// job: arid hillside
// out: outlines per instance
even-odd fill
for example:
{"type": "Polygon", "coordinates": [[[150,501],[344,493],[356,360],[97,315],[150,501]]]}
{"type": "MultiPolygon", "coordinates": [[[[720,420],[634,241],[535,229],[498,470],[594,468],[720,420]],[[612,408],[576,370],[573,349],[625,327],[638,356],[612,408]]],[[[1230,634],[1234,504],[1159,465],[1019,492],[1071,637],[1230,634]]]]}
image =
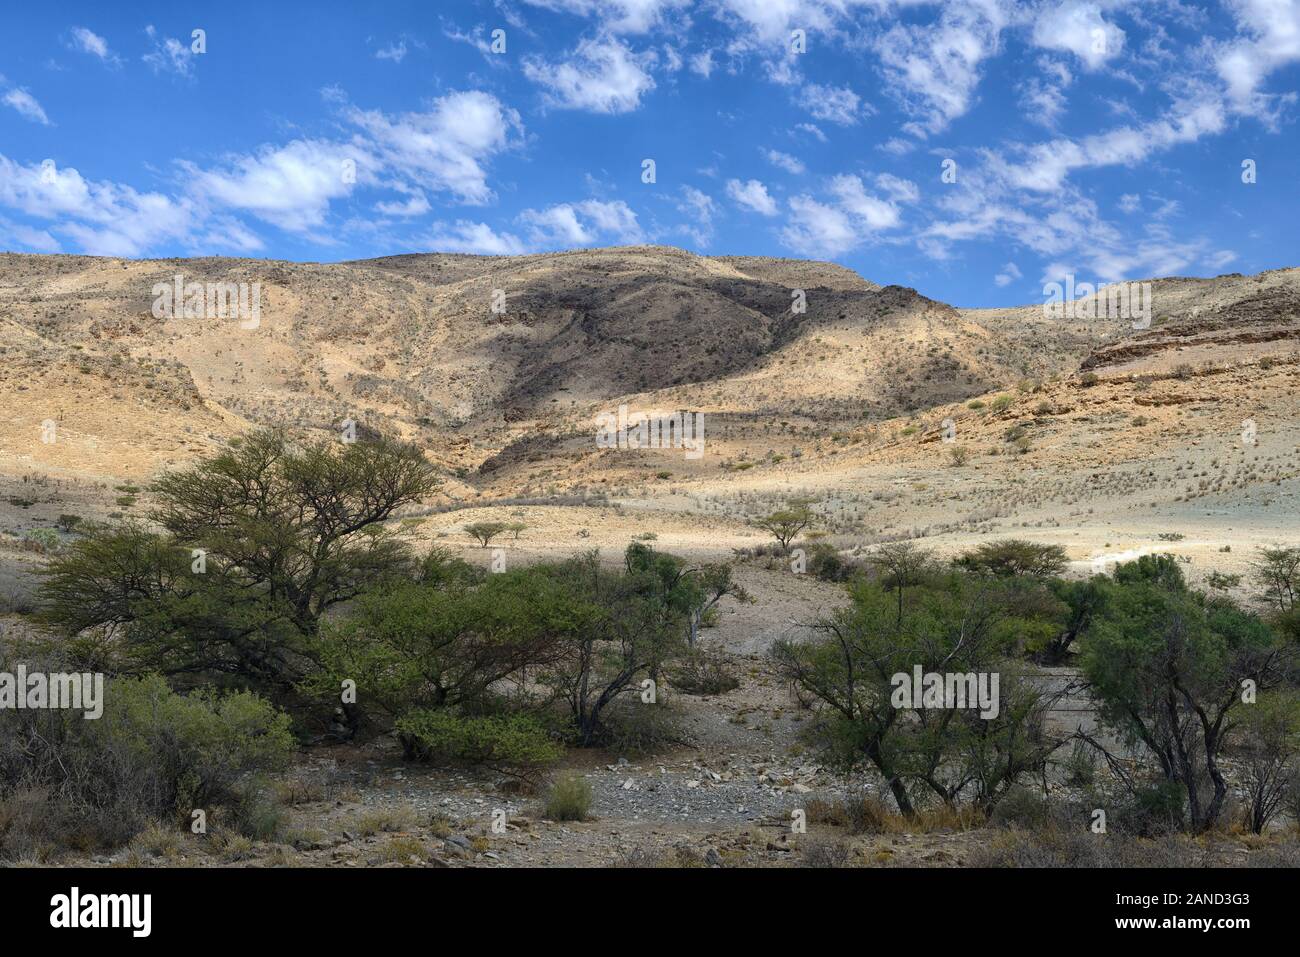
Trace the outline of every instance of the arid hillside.
{"type": "Polygon", "coordinates": [[[1050,318],[1039,304],[996,310],[959,310],[901,286],[877,284],[835,264],[750,257],[700,257],[669,247],[624,247],[516,257],[429,254],[332,264],[216,259],[135,261],[73,256],[0,255],[0,482],[0,526],[17,538],[68,513],[132,515],[147,508],[146,482],[165,466],[204,453],[255,425],[279,425],[322,435],[336,434],[345,420],[418,443],[447,475],[422,533],[450,535],[484,508],[534,509],[535,545],[559,548],[622,542],[645,526],[679,547],[726,551],[754,537],[747,520],[793,494],[817,497],[825,531],[852,545],[898,536],[930,537],[938,547],[1013,527],[1055,531],[1088,562],[1106,547],[1142,548],[1140,529],[1188,525],[1177,533],[1217,551],[1224,536],[1294,530],[1299,453],[1300,269],[1213,279],[1155,279],[1150,329],[1109,318],[1050,318]],[[598,448],[595,418],[624,404],[633,412],[686,410],[704,415],[706,453],[598,448]],[[259,284],[256,322],[227,318],[154,318],[155,286],[171,286],[179,274],[185,282],[259,284]],[[603,502],[618,510],[609,522],[574,501],[603,502]]]}

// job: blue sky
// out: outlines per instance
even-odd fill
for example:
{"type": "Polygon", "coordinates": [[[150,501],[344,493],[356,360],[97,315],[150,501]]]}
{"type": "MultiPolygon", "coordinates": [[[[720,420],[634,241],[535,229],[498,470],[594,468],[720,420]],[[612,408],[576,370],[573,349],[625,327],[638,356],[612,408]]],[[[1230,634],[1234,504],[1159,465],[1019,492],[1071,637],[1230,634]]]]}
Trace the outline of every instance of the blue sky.
{"type": "Polygon", "coordinates": [[[416,251],[511,253],[645,242],[679,245],[697,252],[825,258],[962,306],[1040,302],[1043,283],[1250,272],[1300,263],[1300,136],[1300,0],[1011,3],[1003,0],[496,0],[313,3],[11,3],[0,38],[0,249],[141,257],[219,255],[330,261],[416,251]],[[654,182],[642,181],[646,159],[654,160],[654,182]],[[1242,182],[1245,161],[1254,164],[1255,183],[1242,182]]]}

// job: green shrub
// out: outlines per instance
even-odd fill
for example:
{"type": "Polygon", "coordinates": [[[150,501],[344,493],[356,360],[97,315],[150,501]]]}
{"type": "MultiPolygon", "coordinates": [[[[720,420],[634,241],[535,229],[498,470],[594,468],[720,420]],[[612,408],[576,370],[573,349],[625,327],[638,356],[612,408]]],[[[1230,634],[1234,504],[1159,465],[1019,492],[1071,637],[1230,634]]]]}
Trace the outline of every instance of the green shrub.
{"type": "Polygon", "coordinates": [[[526,780],[533,780],[540,771],[562,757],[563,749],[534,718],[520,714],[479,717],[466,717],[447,710],[416,709],[396,721],[395,726],[408,757],[444,763],[459,763],[485,767],[526,780]]]}
{"type": "MultiPolygon", "coordinates": [[[[110,679],[104,684],[102,717],[88,721],[80,711],[66,709],[0,710],[0,801],[33,801],[33,794],[43,795],[46,820],[57,822],[78,821],[78,826],[53,835],[57,844],[69,847],[117,846],[159,818],[188,824],[193,809],[235,808],[243,801],[237,785],[251,773],[284,767],[294,747],[288,717],[248,691],[222,695],[207,691],[177,694],[160,677],[154,676],[140,679],[110,679]]],[[[9,856],[25,842],[22,834],[6,833],[0,836],[0,853],[9,856]]]]}
{"type": "Polygon", "coordinates": [[[24,536],[25,544],[30,548],[40,553],[57,552],[62,544],[57,532],[52,529],[40,528],[27,531],[24,536]]]}
{"type": "Polygon", "coordinates": [[[657,753],[671,747],[686,744],[687,740],[678,724],[675,712],[665,703],[648,704],[635,697],[629,697],[619,702],[608,711],[599,739],[600,743],[621,755],[640,757],[657,753]]]}
{"type": "Polygon", "coordinates": [[[75,514],[60,514],[57,520],[57,524],[64,532],[70,532],[83,521],[82,517],[75,514]]]}
{"type": "Polygon", "coordinates": [[[583,778],[576,775],[567,775],[554,782],[548,793],[545,804],[545,817],[555,821],[583,821],[588,819],[592,798],[591,785],[583,778]]]}

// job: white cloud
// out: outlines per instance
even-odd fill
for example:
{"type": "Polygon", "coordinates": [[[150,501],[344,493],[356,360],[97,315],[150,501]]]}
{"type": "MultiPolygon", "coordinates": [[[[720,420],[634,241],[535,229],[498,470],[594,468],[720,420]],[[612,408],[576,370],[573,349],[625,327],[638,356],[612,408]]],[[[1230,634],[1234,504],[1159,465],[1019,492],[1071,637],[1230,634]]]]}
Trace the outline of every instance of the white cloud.
{"type": "Polygon", "coordinates": [[[839,175],[831,180],[830,189],[839,201],[841,209],[850,215],[868,230],[873,231],[889,229],[897,225],[900,220],[899,210],[894,204],[868,193],[860,178],[854,175],[839,175]]]}
{"type": "Polygon", "coordinates": [[[1193,142],[1205,135],[1217,134],[1225,128],[1226,120],[1222,103],[1215,98],[1192,96],[1176,106],[1169,117],[1153,121],[1139,127],[1125,126],[1075,140],[1060,138],[1028,148],[1023,163],[1009,163],[993,152],[986,153],[1008,182],[1019,188],[1040,191],[1058,191],[1072,170],[1117,165],[1135,165],[1154,153],[1179,144],[1193,142]]]}
{"type": "Polygon", "coordinates": [[[994,280],[995,284],[999,287],[1005,287],[1017,279],[1022,278],[1022,273],[1014,262],[1008,262],[1004,266],[1001,272],[995,275],[994,280]]]}
{"type": "Polygon", "coordinates": [[[730,15],[732,19],[747,27],[755,42],[769,46],[788,43],[791,31],[797,28],[812,32],[829,28],[833,25],[835,13],[832,7],[843,9],[844,4],[839,2],[822,3],[817,0],[720,0],[720,7],[730,15]]]}
{"type": "Polygon", "coordinates": [[[25,118],[34,122],[44,125],[51,125],[46,113],[40,104],[25,88],[14,88],[4,94],[0,101],[14,109],[25,118]]]}
{"type": "Polygon", "coordinates": [[[1033,42],[1041,47],[1072,53],[1083,62],[1088,70],[1097,70],[1109,60],[1119,55],[1125,44],[1125,32],[1117,26],[1104,20],[1098,3],[1087,0],[1068,0],[1062,4],[1044,6],[1035,21],[1032,33],[1033,42]]]}
{"type": "Polygon", "coordinates": [[[58,240],[46,230],[34,228],[13,222],[0,215],[0,248],[9,249],[17,247],[28,249],[40,253],[53,253],[61,251],[62,247],[58,240]]]}
{"type": "MultiPolygon", "coordinates": [[[[1282,67],[1300,60],[1300,0],[1225,0],[1225,5],[1232,13],[1240,33],[1239,37],[1219,48],[1215,60],[1217,73],[1226,85],[1231,104],[1238,111],[1257,114],[1270,127],[1275,123],[1270,102],[1275,99],[1260,93],[1259,88],[1270,74],[1282,67]]],[[[1294,100],[1293,92],[1287,96],[1288,101],[1294,100]]]]}
{"type": "Polygon", "coordinates": [[[769,194],[764,184],[756,179],[751,179],[744,183],[737,179],[729,179],[726,184],[726,192],[731,199],[742,207],[766,216],[775,216],[778,210],[776,202],[769,194]]]}
{"type": "Polygon", "coordinates": [[[781,238],[786,246],[805,256],[837,256],[849,251],[859,243],[859,236],[846,214],[839,209],[819,203],[807,195],[791,197],[788,204],[791,212],[787,225],[781,230],[781,238]]]}
{"type": "Polygon", "coordinates": [[[1212,270],[1218,270],[1222,269],[1235,261],[1238,257],[1236,253],[1230,250],[1220,250],[1206,256],[1204,260],[1207,267],[1212,270]]]}
{"type": "Polygon", "coordinates": [[[419,191],[415,191],[403,202],[380,201],[375,205],[375,209],[383,215],[401,218],[411,218],[420,216],[429,212],[432,208],[424,193],[419,191]]]}
{"type": "Polygon", "coordinates": [[[130,187],[114,183],[88,181],[74,168],[19,164],[0,154],[0,204],[35,218],[53,222],[52,231],[71,237],[85,252],[95,255],[130,257],[139,255],[159,241],[187,239],[196,218],[196,212],[191,202],[175,200],[157,193],[139,193],[130,187]]]}
{"type": "Polygon", "coordinates": [[[820,128],[814,124],[808,123],[797,123],[794,129],[808,134],[822,143],[828,142],[828,138],[820,128]]]}
{"type": "Polygon", "coordinates": [[[806,170],[805,164],[796,157],[780,151],[769,149],[764,152],[770,163],[794,175],[802,175],[806,170]]]}
{"type": "Polygon", "coordinates": [[[190,189],[206,201],[247,212],[290,232],[309,232],[323,226],[331,200],[348,195],[353,188],[345,171],[354,168],[359,179],[371,165],[366,155],[354,146],[318,140],[297,140],[279,148],[265,147],[254,154],[235,158],[230,168],[223,171],[198,169],[190,164],[182,165],[191,174],[190,189]]]}
{"type": "Polygon", "coordinates": [[[911,181],[886,173],[875,176],[875,182],[878,188],[889,194],[890,198],[897,202],[916,202],[919,198],[919,188],[911,181]]]}
{"type": "Polygon", "coordinates": [[[493,255],[518,255],[528,252],[527,246],[516,235],[506,232],[496,232],[486,223],[457,220],[453,225],[437,223],[429,234],[417,242],[433,251],[493,255]]]}
{"type": "Polygon", "coordinates": [[[182,76],[190,77],[195,55],[190,45],[173,38],[159,38],[155,28],[151,24],[144,30],[153,43],[153,50],[141,58],[156,73],[167,71],[182,76]]]}
{"type": "Polygon", "coordinates": [[[942,131],[952,121],[970,110],[980,78],[980,64],[996,51],[1005,17],[999,4],[990,0],[953,0],[944,4],[937,24],[897,24],[883,34],[875,44],[890,91],[919,118],[905,128],[919,138],[942,131]]]}
{"type": "Polygon", "coordinates": [[[512,146],[512,135],[523,130],[518,113],[502,104],[496,97],[481,91],[451,92],[435,100],[428,111],[391,117],[379,111],[364,111],[353,107],[346,112],[347,118],[365,133],[381,166],[393,170],[429,190],[450,192],[459,201],[471,204],[483,204],[492,200],[495,194],[487,184],[486,160],[512,146]]]}
{"type": "Polygon", "coordinates": [[[541,210],[527,209],[520,214],[519,221],[529,227],[532,240],[537,245],[552,248],[567,248],[589,246],[601,240],[610,240],[622,244],[642,242],[644,237],[634,211],[623,201],[586,200],[578,203],[562,203],[541,210]]]}
{"type": "Polygon", "coordinates": [[[680,199],[675,204],[678,211],[690,218],[691,222],[679,228],[681,232],[690,236],[700,248],[707,247],[712,241],[714,232],[713,218],[717,211],[717,205],[712,198],[697,188],[686,186],[681,189],[680,199]]]}
{"type": "Polygon", "coordinates": [[[121,61],[109,48],[107,41],[102,37],[85,27],[75,27],[72,31],[72,44],[74,48],[91,55],[109,64],[117,64],[121,61]]]}
{"type": "Polygon", "coordinates": [[[1020,101],[1025,117],[1049,129],[1055,128],[1057,121],[1066,108],[1066,99],[1061,87],[1036,77],[1030,77],[1020,86],[1020,101]]]}
{"type": "Polygon", "coordinates": [[[636,34],[644,33],[660,25],[667,13],[689,6],[691,0],[525,0],[529,5],[585,17],[597,17],[603,29],[611,33],[636,34]]]}
{"type": "Polygon", "coordinates": [[[689,63],[689,67],[691,71],[705,78],[709,78],[715,68],[715,64],[713,58],[713,52],[710,50],[691,56],[689,63]]]}
{"type": "Polygon", "coordinates": [[[403,39],[377,50],[375,54],[376,59],[382,59],[390,60],[395,63],[400,64],[407,54],[408,50],[405,40],[403,39]]]}
{"type": "Polygon", "coordinates": [[[802,89],[797,101],[817,119],[835,123],[841,125],[854,125],[863,107],[860,97],[851,88],[815,84],[807,84],[802,89]]]}
{"type": "Polygon", "coordinates": [[[572,60],[555,65],[535,56],[524,58],[523,65],[525,75],[546,90],[548,104],[561,108],[587,110],[592,112],[615,114],[629,112],[638,108],[641,96],[655,88],[655,82],[644,66],[653,60],[653,54],[638,56],[619,40],[611,38],[581,40],[572,60]]]}

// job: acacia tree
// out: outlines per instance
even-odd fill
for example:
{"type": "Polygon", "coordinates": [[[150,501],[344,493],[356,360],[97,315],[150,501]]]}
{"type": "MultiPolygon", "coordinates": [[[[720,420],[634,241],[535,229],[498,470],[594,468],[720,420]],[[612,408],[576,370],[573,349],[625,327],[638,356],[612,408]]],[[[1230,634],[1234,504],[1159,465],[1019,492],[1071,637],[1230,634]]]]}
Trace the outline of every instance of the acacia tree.
{"type": "Polygon", "coordinates": [[[1143,744],[1158,761],[1161,775],[1184,794],[1192,830],[1202,832],[1218,823],[1228,790],[1220,759],[1232,736],[1246,686],[1262,692],[1280,684],[1290,660],[1289,650],[1261,619],[1222,597],[1208,597],[1187,587],[1175,560],[1168,556],[1144,556],[1137,562],[1117,565],[1114,582],[1106,588],[1101,609],[1083,641],[1082,669],[1098,702],[1100,719],[1130,741],[1143,744]]]}
{"type": "MultiPolygon", "coordinates": [[[[1002,628],[1007,606],[997,595],[1002,585],[953,572],[918,581],[900,577],[891,582],[859,580],[850,587],[851,605],[813,623],[817,638],[807,642],[779,641],[773,651],[779,670],[814,713],[811,733],[827,763],[849,770],[868,763],[882,775],[901,813],[912,815],[915,803],[908,784],[927,790],[952,806],[970,789],[983,807],[991,807],[1024,775],[1040,768],[1057,745],[1040,734],[1042,706],[1039,696],[1023,685],[1001,698],[1007,704],[991,722],[962,709],[896,705],[893,699],[895,675],[909,676],[918,665],[923,673],[988,672],[1000,668],[1007,646],[1002,628]]],[[[906,566],[914,569],[916,554],[908,552],[906,566]]]]}
{"type": "Polygon", "coordinates": [[[602,567],[595,551],[563,564],[555,570],[571,591],[569,627],[563,636],[557,660],[540,673],[540,680],[569,705],[578,743],[584,747],[598,743],[604,732],[608,709],[619,699],[637,689],[642,679],[655,677],[666,662],[684,650],[686,613],[680,595],[675,593],[662,563],[645,563],[629,551],[622,570],[615,571],[602,567]]]}
{"type": "Polygon", "coordinates": [[[977,547],[964,553],[955,560],[954,564],[972,571],[1003,577],[1023,576],[1041,579],[1047,579],[1062,573],[1068,564],[1065,549],[1058,545],[1036,543],[1019,539],[1005,539],[982,543],[977,547]]]}
{"type": "Polygon", "coordinates": [[[109,670],[174,674],[232,674],[288,686],[300,677],[324,612],[411,567],[409,552],[383,524],[402,506],[419,500],[438,483],[419,449],[387,441],[293,444],[282,431],[257,431],[218,454],[160,477],[151,487],[158,504],[150,517],[158,530],[138,525],[96,528],[46,567],[40,591],[43,618],[77,640],[74,645],[109,670]]]}
{"type": "Polygon", "coordinates": [[[1275,692],[1259,698],[1256,703],[1244,709],[1241,743],[1234,751],[1242,764],[1250,827],[1254,833],[1261,834],[1279,810],[1295,776],[1294,760],[1300,749],[1300,699],[1293,690],[1275,692]]]}
{"type": "Polygon", "coordinates": [[[1252,575],[1255,582],[1261,588],[1263,601],[1272,606],[1280,613],[1286,614],[1296,608],[1300,592],[1300,547],[1265,547],[1258,548],[1258,559],[1251,563],[1252,575]]]}
{"type": "Polygon", "coordinates": [[[479,522],[465,525],[465,531],[480,543],[481,547],[485,548],[490,544],[491,540],[511,528],[507,523],[499,522],[479,522]]]}
{"type": "Polygon", "coordinates": [[[755,526],[771,534],[777,541],[783,552],[788,552],[791,542],[806,528],[812,523],[814,517],[808,502],[797,501],[789,504],[787,508],[775,511],[754,521],[755,526]]]}
{"type": "Polygon", "coordinates": [[[750,596],[743,587],[733,579],[731,566],[724,563],[708,563],[694,567],[677,556],[661,553],[642,543],[632,543],[625,552],[625,563],[630,572],[654,575],[668,602],[687,616],[687,645],[693,648],[698,640],[700,630],[706,615],[726,596],[741,602],[751,601],[750,596]]]}

